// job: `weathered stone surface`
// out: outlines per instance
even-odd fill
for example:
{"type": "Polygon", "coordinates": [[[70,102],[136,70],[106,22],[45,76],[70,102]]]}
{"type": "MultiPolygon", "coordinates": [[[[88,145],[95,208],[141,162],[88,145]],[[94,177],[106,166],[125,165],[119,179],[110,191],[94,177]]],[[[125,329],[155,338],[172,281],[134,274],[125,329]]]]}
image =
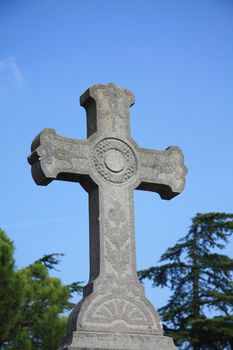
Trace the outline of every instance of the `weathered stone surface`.
{"type": "Polygon", "coordinates": [[[35,139],[32,144],[32,153],[28,160],[32,167],[32,175],[36,183],[40,185],[46,185],[54,179],[79,182],[89,194],[90,261],[90,276],[88,284],[84,290],[84,297],[71,314],[68,322],[67,335],[60,349],[75,349],[156,350],[171,349],[175,346],[170,338],[164,337],[157,312],[145,297],[143,288],[137,278],[135,256],[133,189],[137,189],[158,192],[163,199],[171,199],[183,190],[186,171],[181,150],[177,147],[170,147],[164,151],[149,150],[140,148],[130,136],[129,109],[134,102],[134,95],[127,90],[118,88],[113,84],[107,85],[95,85],[86,91],[80,98],[81,105],[86,109],[87,117],[87,129],[88,139],[84,141],[61,137],[57,135],[53,129],[44,129],[35,139]]]}
{"type": "Polygon", "coordinates": [[[129,334],[113,333],[87,332],[77,331],[73,333],[73,338],[72,345],[67,348],[63,348],[66,350],[77,350],[75,349],[84,350],[101,350],[152,350],[162,350],[175,349],[172,339],[168,337],[163,336],[159,336],[140,334],[129,334]]]}

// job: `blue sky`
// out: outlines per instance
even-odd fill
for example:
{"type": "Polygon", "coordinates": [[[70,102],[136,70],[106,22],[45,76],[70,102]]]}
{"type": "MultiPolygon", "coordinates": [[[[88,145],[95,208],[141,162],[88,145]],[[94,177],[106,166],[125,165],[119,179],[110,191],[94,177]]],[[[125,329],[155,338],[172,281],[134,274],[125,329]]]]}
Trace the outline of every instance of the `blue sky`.
{"type": "MultiPolygon", "coordinates": [[[[233,142],[233,2],[229,0],[123,0],[114,1],[100,0],[85,1],[25,0],[0,0],[0,93],[1,151],[0,196],[2,205],[0,225],[15,243],[17,267],[25,266],[46,253],[60,252],[65,253],[58,275],[65,284],[77,280],[88,281],[88,218],[87,195],[77,183],[55,182],[46,187],[36,186],[31,177],[30,168],[26,161],[32,139],[45,127],[54,128],[58,134],[69,137],[86,138],[86,127],[85,112],[79,105],[79,96],[92,84],[114,82],[121,87],[127,88],[136,94],[136,103],[131,110],[131,134],[142,148],[163,149],[172,144],[182,148],[189,171],[185,191],[171,201],[162,201],[157,194],[135,191],[135,209],[137,256],[137,267],[141,269],[156,264],[161,254],[187,232],[191,218],[198,212],[222,211],[233,212],[232,204],[233,142]]],[[[161,306],[166,300],[167,292],[152,289],[147,284],[146,293],[154,305],[161,306]]],[[[232,256],[232,242],[225,252],[232,256]]]]}

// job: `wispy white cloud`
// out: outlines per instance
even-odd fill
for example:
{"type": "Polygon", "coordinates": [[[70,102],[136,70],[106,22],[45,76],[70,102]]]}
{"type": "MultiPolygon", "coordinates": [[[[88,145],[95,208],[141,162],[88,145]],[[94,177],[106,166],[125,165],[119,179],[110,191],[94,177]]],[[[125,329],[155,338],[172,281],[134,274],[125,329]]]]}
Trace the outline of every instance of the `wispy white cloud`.
{"type": "Polygon", "coordinates": [[[15,83],[18,88],[22,88],[24,81],[24,77],[22,72],[19,66],[16,61],[15,57],[11,56],[10,56],[0,59],[0,77],[4,80],[8,77],[13,78],[14,83],[15,83]]]}
{"type": "Polygon", "coordinates": [[[29,221],[14,223],[0,224],[0,228],[1,227],[4,229],[8,228],[21,227],[33,226],[37,225],[50,224],[64,222],[70,221],[74,218],[69,217],[71,218],[58,218],[56,219],[40,220],[29,221]]]}

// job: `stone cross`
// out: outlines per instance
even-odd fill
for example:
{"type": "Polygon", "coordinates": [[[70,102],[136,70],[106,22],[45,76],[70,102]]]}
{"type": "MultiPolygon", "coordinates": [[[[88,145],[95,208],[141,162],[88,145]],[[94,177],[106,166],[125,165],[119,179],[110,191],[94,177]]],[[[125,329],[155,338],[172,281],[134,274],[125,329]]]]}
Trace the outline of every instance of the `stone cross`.
{"type": "Polygon", "coordinates": [[[130,136],[129,108],[134,104],[134,95],[126,89],[119,88],[113,84],[106,85],[95,85],[88,89],[80,98],[80,104],[85,108],[87,116],[87,140],[78,140],[59,136],[53,129],[44,129],[34,140],[31,148],[32,152],[28,160],[32,167],[32,175],[37,185],[47,185],[53,180],[61,180],[79,182],[89,195],[90,262],[90,276],[88,284],[84,289],[84,294],[83,298],[70,315],[67,331],[67,336],[59,349],[149,349],[173,349],[174,345],[171,338],[164,337],[157,312],[145,297],[143,288],[137,278],[135,258],[134,214],[133,193],[134,189],[157,192],[164,199],[170,199],[182,192],[184,185],[184,176],[186,171],[181,150],[177,147],[169,147],[163,151],[151,150],[140,148],[130,136]]]}

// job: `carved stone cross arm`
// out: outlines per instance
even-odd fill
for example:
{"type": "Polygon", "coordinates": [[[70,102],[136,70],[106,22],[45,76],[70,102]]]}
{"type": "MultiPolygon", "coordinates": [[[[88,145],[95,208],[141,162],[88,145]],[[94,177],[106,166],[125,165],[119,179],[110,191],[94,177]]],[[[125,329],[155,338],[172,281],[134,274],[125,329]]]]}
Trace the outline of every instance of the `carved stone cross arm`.
{"type": "Polygon", "coordinates": [[[138,157],[140,166],[139,171],[139,177],[141,182],[137,189],[156,192],[159,193],[162,199],[171,199],[180,193],[181,193],[184,187],[185,183],[184,175],[186,174],[187,170],[184,164],[184,158],[182,152],[179,147],[170,146],[164,151],[157,151],[145,149],[141,148],[138,153],[138,157]]]}
{"type": "Polygon", "coordinates": [[[34,140],[31,147],[32,154],[27,158],[32,167],[32,175],[35,181],[39,185],[48,185],[53,179],[79,182],[84,182],[88,174],[89,167],[88,164],[89,146],[88,141],[74,139],[62,137],[57,135],[54,129],[48,129],[48,128],[41,131],[41,132],[34,140]]]}

